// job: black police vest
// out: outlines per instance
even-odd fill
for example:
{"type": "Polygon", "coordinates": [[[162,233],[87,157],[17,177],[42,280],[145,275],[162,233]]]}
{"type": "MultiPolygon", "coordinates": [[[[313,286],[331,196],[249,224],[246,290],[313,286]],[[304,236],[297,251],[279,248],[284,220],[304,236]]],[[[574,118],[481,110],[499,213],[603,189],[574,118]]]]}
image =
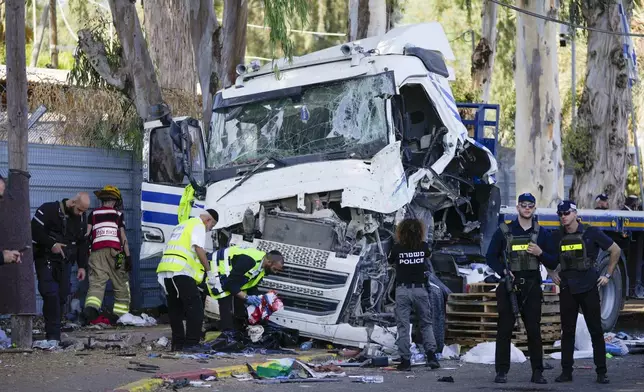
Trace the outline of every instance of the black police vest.
{"type": "Polygon", "coordinates": [[[514,236],[508,226],[505,222],[501,223],[500,228],[506,240],[506,254],[510,270],[514,272],[525,271],[535,271],[539,270],[539,262],[536,256],[527,253],[528,246],[531,242],[536,244],[540,228],[538,223],[535,219],[533,222],[532,234],[528,235],[514,236]]]}
{"type": "Polygon", "coordinates": [[[567,233],[563,227],[559,228],[562,234],[559,246],[560,246],[559,261],[561,265],[562,271],[573,270],[585,271],[591,268],[592,264],[587,255],[587,250],[583,238],[583,234],[587,227],[586,225],[581,224],[581,232],[567,233]]]}

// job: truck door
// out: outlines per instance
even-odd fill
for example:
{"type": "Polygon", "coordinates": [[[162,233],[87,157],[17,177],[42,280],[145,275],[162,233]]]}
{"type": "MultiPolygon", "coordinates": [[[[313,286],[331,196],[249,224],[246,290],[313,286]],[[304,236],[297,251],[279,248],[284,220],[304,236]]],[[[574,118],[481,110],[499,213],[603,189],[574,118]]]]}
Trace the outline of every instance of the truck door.
{"type": "MultiPolygon", "coordinates": [[[[144,131],[142,173],[141,210],[142,208],[141,222],[143,237],[140,258],[144,259],[161,256],[164,246],[174,226],[178,224],[178,207],[185,188],[189,183],[189,175],[199,182],[203,181],[205,165],[205,152],[202,129],[198,121],[192,118],[180,118],[172,121],[169,125],[156,121],[146,123],[144,131]]],[[[191,216],[203,207],[203,203],[195,202],[191,216]]]]}

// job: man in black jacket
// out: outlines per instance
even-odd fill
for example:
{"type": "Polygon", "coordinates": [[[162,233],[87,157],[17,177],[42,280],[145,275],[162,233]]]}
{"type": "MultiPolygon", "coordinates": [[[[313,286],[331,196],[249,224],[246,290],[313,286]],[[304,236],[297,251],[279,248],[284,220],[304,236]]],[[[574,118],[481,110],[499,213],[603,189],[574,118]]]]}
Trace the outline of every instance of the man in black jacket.
{"type": "Polygon", "coordinates": [[[38,282],[38,289],[43,299],[43,313],[45,320],[46,340],[60,340],[61,314],[70,292],[70,276],[73,263],[78,263],[77,277],[79,281],[85,280],[88,253],[87,236],[86,238],[87,222],[85,213],[90,205],[90,199],[88,193],[80,192],[72,199],[45,203],[38,208],[31,222],[32,236],[34,243],[34,259],[38,282]]]}

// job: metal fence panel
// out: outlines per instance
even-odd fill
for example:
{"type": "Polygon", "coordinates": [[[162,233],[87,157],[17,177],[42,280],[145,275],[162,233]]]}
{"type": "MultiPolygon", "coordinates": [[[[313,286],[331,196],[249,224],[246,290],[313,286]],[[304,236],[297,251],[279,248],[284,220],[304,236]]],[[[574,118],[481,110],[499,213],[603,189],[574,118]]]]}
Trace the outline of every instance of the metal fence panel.
{"type": "MultiPolygon", "coordinates": [[[[29,170],[32,176],[30,182],[30,202],[32,217],[38,207],[44,203],[74,196],[79,191],[90,192],[92,202],[91,209],[100,206],[93,192],[108,184],[119,187],[123,196],[126,230],[133,261],[133,267],[130,284],[132,295],[132,308],[145,306],[140,285],[141,280],[138,258],[141,240],[140,223],[140,194],[141,176],[140,163],[133,156],[132,152],[79,147],[37,144],[29,144],[29,170]]],[[[87,289],[87,279],[79,285],[74,272],[72,279],[72,296],[80,299],[82,305],[87,289]]],[[[0,171],[4,176],[7,172],[8,160],[7,142],[0,140],[0,171]]],[[[113,294],[109,286],[105,299],[105,306],[113,305],[113,294]]],[[[37,292],[37,311],[40,315],[42,309],[42,299],[37,292]]]]}

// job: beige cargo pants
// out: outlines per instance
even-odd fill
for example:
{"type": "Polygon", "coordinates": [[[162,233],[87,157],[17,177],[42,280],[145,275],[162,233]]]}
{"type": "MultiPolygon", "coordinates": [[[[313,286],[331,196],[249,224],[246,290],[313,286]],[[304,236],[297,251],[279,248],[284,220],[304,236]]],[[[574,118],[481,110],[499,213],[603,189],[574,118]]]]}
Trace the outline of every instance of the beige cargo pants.
{"type": "Polygon", "coordinates": [[[92,251],[89,258],[89,289],[85,303],[85,307],[92,307],[100,311],[108,279],[112,281],[115,299],[113,313],[119,317],[129,312],[130,295],[129,280],[129,274],[125,270],[124,264],[118,269],[116,269],[116,257],[119,252],[111,248],[104,248],[96,251],[92,251]]]}

